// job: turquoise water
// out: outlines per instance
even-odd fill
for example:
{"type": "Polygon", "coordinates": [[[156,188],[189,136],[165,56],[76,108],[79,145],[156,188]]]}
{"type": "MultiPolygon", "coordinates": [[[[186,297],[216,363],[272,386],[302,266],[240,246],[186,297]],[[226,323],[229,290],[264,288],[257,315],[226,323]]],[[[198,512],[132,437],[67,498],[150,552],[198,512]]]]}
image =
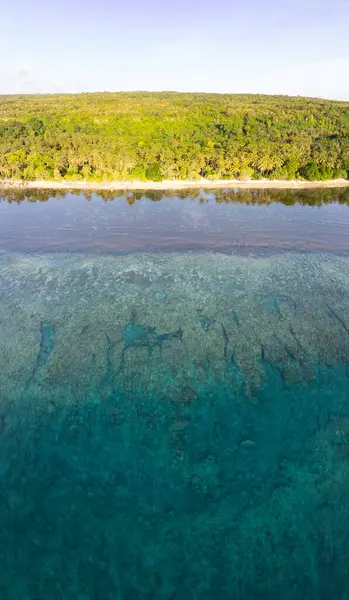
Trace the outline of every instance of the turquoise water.
{"type": "Polygon", "coordinates": [[[0,598],[22,600],[152,600],[157,599],[348,600],[349,504],[349,264],[347,257],[324,253],[276,253],[271,256],[219,254],[207,251],[140,253],[118,255],[62,253],[9,253],[0,253],[0,598]]]}

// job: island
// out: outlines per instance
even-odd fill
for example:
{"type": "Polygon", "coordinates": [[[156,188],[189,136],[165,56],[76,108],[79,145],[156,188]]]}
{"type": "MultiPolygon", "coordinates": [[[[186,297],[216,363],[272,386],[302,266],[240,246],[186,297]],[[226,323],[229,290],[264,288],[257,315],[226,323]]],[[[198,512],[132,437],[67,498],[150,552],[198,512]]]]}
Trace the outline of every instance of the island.
{"type": "Polygon", "coordinates": [[[279,186],[349,185],[349,103],[312,98],[278,96],[161,92],[120,92],[116,93],[101,93],[26,95],[0,96],[0,185],[58,188],[63,187],[113,189],[131,188],[140,189],[200,186],[206,187],[243,186],[279,186]]]}

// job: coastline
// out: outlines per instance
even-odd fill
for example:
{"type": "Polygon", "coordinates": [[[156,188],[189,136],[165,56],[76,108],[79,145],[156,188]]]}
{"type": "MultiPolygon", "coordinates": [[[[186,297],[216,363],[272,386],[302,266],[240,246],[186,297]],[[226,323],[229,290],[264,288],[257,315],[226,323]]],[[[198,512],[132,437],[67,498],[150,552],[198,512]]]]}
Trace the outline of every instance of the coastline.
{"type": "Polygon", "coordinates": [[[340,179],[321,181],[292,180],[288,181],[284,180],[248,180],[244,181],[238,180],[212,180],[203,179],[194,181],[186,180],[165,180],[160,182],[146,181],[147,182],[135,181],[99,182],[75,181],[48,181],[42,180],[32,181],[10,180],[0,180],[0,189],[24,189],[81,190],[128,191],[166,190],[201,189],[220,189],[224,188],[253,189],[265,189],[270,188],[279,189],[330,188],[349,187],[349,179],[340,179]]]}

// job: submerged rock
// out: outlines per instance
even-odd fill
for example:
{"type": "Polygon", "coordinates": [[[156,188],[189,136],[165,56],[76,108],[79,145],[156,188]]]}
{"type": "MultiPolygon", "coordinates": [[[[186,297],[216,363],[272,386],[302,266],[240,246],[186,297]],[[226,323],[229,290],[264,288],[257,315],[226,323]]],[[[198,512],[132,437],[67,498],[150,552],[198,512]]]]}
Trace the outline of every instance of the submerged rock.
{"type": "Polygon", "coordinates": [[[147,327],[136,323],[136,316],[133,312],[130,322],[125,326],[122,338],[125,344],[125,349],[139,347],[148,347],[161,346],[164,341],[175,339],[182,339],[183,333],[181,329],[169,333],[157,334],[155,327],[147,327]]]}
{"type": "Polygon", "coordinates": [[[191,387],[190,386],[186,386],[180,393],[178,397],[178,401],[184,404],[189,404],[196,401],[197,399],[197,394],[195,390],[191,387]]]}
{"type": "Polygon", "coordinates": [[[256,447],[256,443],[252,440],[250,439],[246,439],[242,441],[241,440],[240,447],[245,448],[252,449],[256,447]]]}

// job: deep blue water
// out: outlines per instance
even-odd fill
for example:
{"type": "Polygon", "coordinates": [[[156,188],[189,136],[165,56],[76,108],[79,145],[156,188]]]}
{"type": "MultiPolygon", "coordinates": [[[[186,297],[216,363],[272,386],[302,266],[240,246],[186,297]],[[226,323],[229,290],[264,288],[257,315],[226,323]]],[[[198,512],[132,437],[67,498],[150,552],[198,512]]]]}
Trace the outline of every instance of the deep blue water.
{"type": "MultiPolygon", "coordinates": [[[[274,220],[272,254],[247,240],[252,254],[226,252],[227,229],[224,234],[224,252],[212,252],[202,230],[196,253],[184,248],[186,236],[175,250],[163,243],[159,230],[150,223],[154,243],[139,251],[136,225],[122,224],[136,242],[132,250],[116,236],[107,253],[88,248],[87,231],[75,221],[75,252],[68,247],[73,238],[60,237],[59,247],[53,248],[43,234],[37,249],[35,234],[24,243],[20,233],[36,224],[31,211],[39,205],[9,204],[4,211],[1,232],[3,247],[0,264],[0,599],[8,600],[163,600],[243,600],[349,600],[349,284],[348,239],[344,236],[349,207],[332,203],[321,207],[272,205],[289,225],[287,246],[298,234],[297,243],[285,253],[283,227],[278,231],[274,220]],[[313,242],[299,251],[299,227],[301,209],[317,212],[303,218],[314,226],[313,242]],[[316,247],[321,221],[327,231],[325,250],[316,247]],[[24,205],[27,216],[23,223],[15,220],[24,205]]],[[[244,210],[249,209],[254,233],[262,231],[259,206],[228,206],[234,210],[235,230],[243,235],[244,210]]],[[[228,217],[215,211],[211,201],[202,209],[207,229],[215,233],[228,217]]],[[[105,214],[95,197],[94,227],[103,228],[105,214]]],[[[174,212],[188,211],[184,198],[174,200],[174,212]]],[[[40,205],[41,218],[52,219],[49,202],[40,205]]],[[[79,211],[69,196],[62,210],[79,211]]],[[[188,198],[193,205],[200,223],[200,203],[188,198]]],[[[171,231],[177,236],[178,214],[171,231]]],[[[194,225],[187,215],[187,231],[194,225]]]]}

